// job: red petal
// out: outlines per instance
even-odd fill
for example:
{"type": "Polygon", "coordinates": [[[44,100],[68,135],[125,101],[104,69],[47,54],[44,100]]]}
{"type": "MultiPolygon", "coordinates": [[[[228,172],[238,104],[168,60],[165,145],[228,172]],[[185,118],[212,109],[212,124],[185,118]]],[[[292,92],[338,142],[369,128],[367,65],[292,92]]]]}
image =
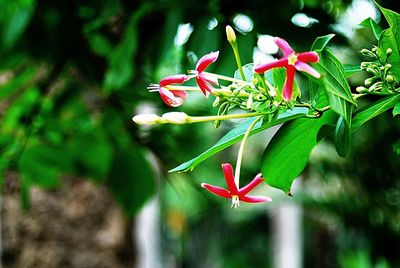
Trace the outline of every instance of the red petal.
{"type": "Polygon", "coordinates": [[[271,197],[259,196],[247,196],[249,195],[241,197],[239,199],[244,202],[253,203],[269,202],[273,200],[272,199],[271,197]]]}
{"type": "Polygon", "coordinates": [[[196,81],[201,90],[205,96],[208,96],[210,92],[214,91],[213,90],[213,88],[210,84],[200,77],[196,77],[196,81]]]}
{"type": "Polygon", "coordinates": [[[250,183],[243,187],[239,189],[239,195],[243,196],[245,195],[253,189],[262,182],[265,180],[261,177],[261,173],[259,173],[250,183]]]}
{"type": "Polygon", "coordinates": [[[179,90],[179,92],[177,96],[174,95],[174,93],[165,88],[161,87],[159,89],[159,93],[161,98],[166,105],[174,107],[177,107],[183,104],[184,100],[187,96],[187,92],[186,95],[182,92],[186,92],[182,90],[179,90]],[[184,98],[179,97],[178,95],[182,95],[181,96],[185,95],[184,98]]]}
{"type": "Polygon", "coordinates": [[[219,51],[215,52],[212,52],[203,56],[198,62],[196,66],[196,71],[200,73],[204,71],[209,65],[217,60],[219,53],[219,51]]]}
{"type": "Polygon", "coordinates": [[[281,38],[275,36],[274,41],[278,47],[282,50],[284,57],[288,57],[289,55],[294,53],[294,51],[290,46],[287,41],[281,38]]]}
{"type": "Polygon", "coordinates": [[[218,80],[214,75],[206,73],[199,73],[198,76],[201,79],[206,80],[204,81],[217,85],[219,85],[218,80]]]}
{"type": "Polygon", "coordinates": [[[159,83],[160,87],[164,87],[173,84],[181,84],[189,79],[189,76],[182,74],[177,74],[179,75],[174,75],[166,77],[160,80],[159,83]]]}
{"type": "Polygon", "coordinates": [[[316,78],[320,78],[321,74],[309,65],[306,63],[299,61],[297,61],[295,65],[295,67],[297,70],[305,72],[312,76],[316,78]]]}
{"type": "Polygon", "coordinates": [[[282,59],[264,64],[259,64],[254,67],[254,72],[258,73],[260,74],[265,72],[273,68],[284,67],[288,66],[288,60],[284,58],[282,58],[282,59]]]}
{"type": "Polygon", "coordinates": [[[232,165],[228,163],[224,163],[226,164],[222,164],[222,167],[223,171],[227,186],[231,195],[237,195],[238,193],[237,185],[236,184],[234,180],[234,176],[233,169],[232,165]]]}
{"type": "Polygon", "coordinates": [[[286,78],[283,91],[283,96],[285,101],[289,101],[292,99],[293,93],[293,85],[295,73],[295,69],[296,70],[294,66],[288,66],[286,72],[286,78]]]}
{"type": "Polygon", "coordinates": [[[299,61],[308,62],[317,62],[319,61],[319,57],[317,52],[312,51],[310,52],[306,52],[298,54],[298,59],[299,61]]]}
{"type": "Polygon", "coordinates": [[[231,198],[231,196],[229,192],[225,189],[221,187],[211,185],[206,183],[202,183],[201,186],[202,187],[206,189],[212,193],[219,196],[226,198],[231,198]]]}

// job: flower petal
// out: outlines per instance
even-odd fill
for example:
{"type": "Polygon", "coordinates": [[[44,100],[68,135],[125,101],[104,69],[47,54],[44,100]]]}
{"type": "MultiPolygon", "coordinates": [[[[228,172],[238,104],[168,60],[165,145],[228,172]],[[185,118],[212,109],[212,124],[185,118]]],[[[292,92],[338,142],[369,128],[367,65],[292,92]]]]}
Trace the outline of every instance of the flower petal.
{"type": "Polygon", "coordinates": [[[286,70],[286,78],[283,91],[283,96],[285,101],[289,101],[292,99],[293,93],[293,85],[295,73],[296,70],[294,66],[288,66],[286,70]]]}
{"type": "Polygon", "coordinates": [[[222,167],[224,175],[228,189],[231,195],[237,195],[238,193],[237,185],[236,184],[234,180],[234,176],[233,169],[232,165],[228,163],[224,163],[226,164],[222,164],[222,167]]]}
{"type": "Polygon", "coordinates": [[[269,202],[273,200],[272,199],[271,197],[261,196],[251,196],[245,195],[247,196],[240,197],[239,199],[244,202],[253,203],[269,202]]]}
{"type": "Polygon", "coordinates": [[[265,180],[261,177],[261,173],[259,173],[250,183],[243,187],[239,189],[239,195],[243,196],[245,195],[253,189],[262,182],[265,180]]]}
{"type": "Polygon", "coordinates": [[[273,68],[281,67],[285,67],[288,66],[288,61],[286,58],[282,58],[282,59],[275,61],[263,64],[259,64],[254,67],[254,72],[258,73],[260,74],[265,72],[273,68]]]}
{"type": "Polygon", "coordinates": [[[317,53],[313,51],[309,51],[311,52],[307,52],[299,53],[298,56],[297,55],[299,61],[308,62],[314,62],[314,63],[319,61],[319,57],[318,53],[317,53]]]}
{"type": "Polygon", "coordinates": [[[294,53],[294,51],[290,46],[287,41],[281,38],[275,36],[274,41],[278,47],[282,50],[284,57],[288,57],[289,55],[294,53]]]}
{"type": "Polygon", "coordinates": [[[221,187],[216,186],[205,183],[202,183],[201,186],[202,187],[206,189],[212,193],[219,196],[226,198],[231,198],[231,196],[229,192],[225,189],[221,187]]]}
{"type": "Polygon", "coordinates": [[[215,78],[217,77],[213,75],[208,73],[200,73],[199,72],[198,77],[206,81],[207,82],[217,85],[219,85],[218,80],[218,78],[215,78]]]}
{"type": "Polygon", "coordinates": [[[214,89],[211,85],[202,78],[198,76],[195,78],[198,85],[205,96],[208,96],[210,92],[212,92],[214,89]]]}
{"type": "Polygon", "coordinates": [[[181,84],[189,79],[189,76],[182,74],[177,74],[179,75],[174,75],[166,77],[160,80],[159,83],[160,87],[164,87],[169,85],[172,84],[181,84]]]}
{"type": "Polygon", "coordinates": [[[212,52],[203,56],[198,62],[196,66],[196,71],[200,73],[204,71],[209,65],[217,60],[219,53],[219,51],[215,51],[217,52],[212,52]]]}
{"type": "Polygon", "coordinates": [[[160,96],[164,103],[168,105],[168,106],[177,107],[183,104],[184,100],[187,96],[187,92],[182,90],[177,90],[177,92],[174,92],[174,93],[167,89],[163,87],[161,87],[160,86],[159,91],[160,96]]]}
{"type": "Polygon", "coordinates": [[[305,72],[312,76],[316,78],[320,78],[321,74],[309,65],[306,63],[299,61],[297,61],[295,65],[295,67],[297,70],[305,72]]]}

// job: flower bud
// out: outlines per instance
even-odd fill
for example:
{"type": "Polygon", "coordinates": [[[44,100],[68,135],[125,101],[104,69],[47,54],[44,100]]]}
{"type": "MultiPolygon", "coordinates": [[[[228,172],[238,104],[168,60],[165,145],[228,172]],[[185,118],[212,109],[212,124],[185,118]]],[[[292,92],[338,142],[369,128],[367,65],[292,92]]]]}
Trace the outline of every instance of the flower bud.
{"type": "Polygon", "coordinates": [[[247,101],[246,106],[247,109],[251,109],[253,102],[253,93],[250,93],[250,94],[247,101]]]}
{"type": "Polygon", "coordinates": [[[390,48],[389,47],[386,51],[386,55],[389,56],[391,53],[392,55],[392,49],[390,48]]]}
{"type": "Polygon", "coordinates": [[[226,31],[227,39],[230,44],[232,44],[236,43],[236,35],[232,27],[228,25],[227,27],[226,25],[226,31]]]}
{"type": "Polygon", "coordinates": [[[376,53],[378,50],[378,48],[376,47],[374,47],[370,50],[374,53],[376,53]]]}
{"type": "Polygon", "coordinates": [[[219,104],[220,98],[218,97],[216,97],[213,103],[213,107],[217,107],[219,104]]]}
{"type": "Polygon", "coordinates": [[[132,119],[136,124],[145,125],[152,125],[157,124],[162,122],[162,118],[155,114],[138,114],[140,115],[135,115],[132,119]]]}
{"type": "Polygon", "coordinates": [[[364,93],[368,92],[368,89],[364,87],[360,86],[356,88],[356,91],[359,93],[364,93]]]}
{"type": "Polygon", "coordinates": [[[388,63],[389,64],[385,64],[384,68],[387,70],[388,70],[393,67],[392,66],[392,65],[388,63]]]}
{"type": "Polygon", "coordinates": [[[370,62],[361,62],[361,66],[360,64],[361,69],[365,70],[366,69],[370,66],[370,62]]]}
{"type": "Polygon", "coordinates": [[[170,112],[162,115],[162,119],[167,123],[176,124],[184,124],[189,122],[189,117],[186,113],[182,112],[170,112]]]}
{"type": "Polygon", "coordinates": [[[364,83],[366,87],[367,86],[368,87],[374,82],[375,78],[376,77],[372,77],[367,79],[366,79],[364,83]]]}
{"type": "Polygon", "coordinates": [[[391,75],[387,75],[385,79],[388,83],[392,83],[394,80],[393,76],[391,75]]]}

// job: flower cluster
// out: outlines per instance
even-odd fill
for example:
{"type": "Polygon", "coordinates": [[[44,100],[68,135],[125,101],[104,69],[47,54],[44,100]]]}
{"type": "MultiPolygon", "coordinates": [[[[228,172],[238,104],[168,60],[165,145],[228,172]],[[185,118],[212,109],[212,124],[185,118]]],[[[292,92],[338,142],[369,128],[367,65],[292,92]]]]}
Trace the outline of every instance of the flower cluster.
{"type": "Polygon", "coordinates": [[[188,97],[188,91],[199,91],[207,97],[211,95],[215,96],[214,105],[219,107],[217,116],[203,116],[193,117],[181,112],[171,112],[160,116],[153,114],[146,114],[136,115],[133,119],[136,123],[149,125],[166,123],[181,124],[209,121],[215,121],[217,127],[222,120],[251,117],[256,118],[247,130],[242,140],[238,155],[235,173],[231,164],[222,164],[227,189],[205,183],[200,185],[215,195],[232,199],[232,208],[237,208],[240,201],[251,203],[269,202],[272,198],[261,196],[249,196],[248,193],[265,180],[260,173],[248,184],[243,187],[239,187],[240,168],[243,156],[244,146],[252,129],[259,120],[266,120],[284,109],[290,109],[298,102],[293,92],[294,79],[296,71],[304,72],[319,79],[320,74],[307,63],[318,63],[319,57],[316,52],[310,52],[296,53],[284,39],[277,37],[274,40],[283,53],[283,57],[275,61],[252,66],[253,77],[246,77],[242,68],[235,34],[232,28],[227,26],[227,38],[234,51],[240,77],[229,77],[205,71],[209,66],[218,60],[219,52],[212,52],[201,57],[197,63],[194,70],[190,70],[187,74],[179,74],[166,77],[160,80],[158,84],[153,84],[149,86],[150,91],[155,91],[159,93],[162,100],[167,106],[176,107],[181,106],[188,97]],[[263,74],[275,68],[286,68],[286,77],[283,88],[278,88],[263,74]],[[194,77],[197,87],[181,85],[194,77]],[[247,112],[230,114],[229,112],[237,107],[247,112]]]}

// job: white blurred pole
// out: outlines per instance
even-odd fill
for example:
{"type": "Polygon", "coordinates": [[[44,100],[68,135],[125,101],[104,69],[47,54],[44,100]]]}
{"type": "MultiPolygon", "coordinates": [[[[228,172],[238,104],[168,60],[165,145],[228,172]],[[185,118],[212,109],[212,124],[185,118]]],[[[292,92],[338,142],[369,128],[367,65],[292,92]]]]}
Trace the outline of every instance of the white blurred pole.
{"type": "Polygon", "coordinates": [[[301,268],[303,259],[303,239],[302,232],[303,234],[302,221],[302,209],[300,205],[294,201],[289,201],[289,202],[280,204],[276,207],[273,213],[273,230],[272,230],[274,242],[274,268],[301,268]]]}
{"type": "Polygon", "coordinates": [[[136,247],[137,253],[135,265],[134,267],[141,268],[160,268],[161,266],[160,232],[160,222],[159,199],[155,197],[147,203],[138,214],[135,219],[134,238],[136,242],[136,247]]]}

